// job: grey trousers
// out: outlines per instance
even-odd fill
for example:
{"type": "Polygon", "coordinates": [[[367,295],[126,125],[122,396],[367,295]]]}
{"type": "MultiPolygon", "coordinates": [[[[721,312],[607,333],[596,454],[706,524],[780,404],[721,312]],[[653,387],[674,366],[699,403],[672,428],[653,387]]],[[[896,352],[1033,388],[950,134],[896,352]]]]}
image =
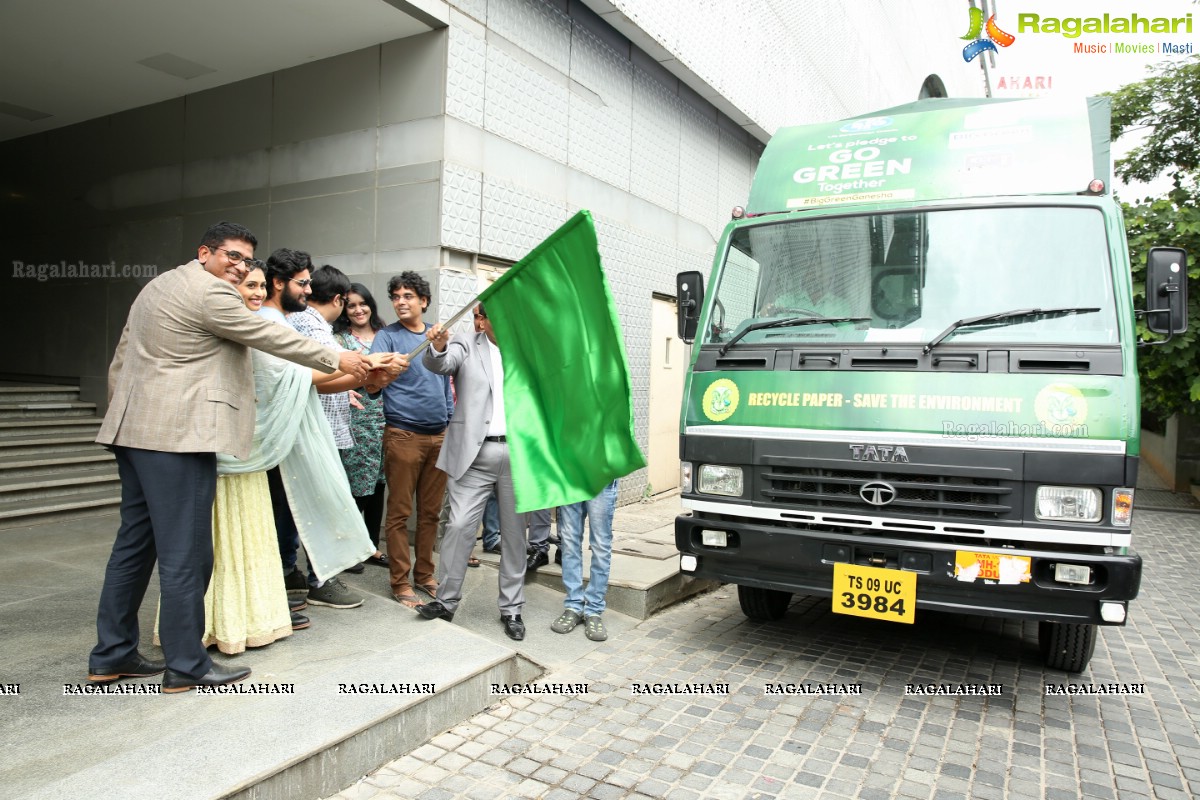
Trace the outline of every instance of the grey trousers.
{"type": "Polygon", "coordinates": [[[549,546],[549,538],[551,527],[552,508],[528,512],[528,549],[531,553],[536,550],[542,553],[548,552],[549,546]]]}
{"type": "Polygon", "coordinates": [[[525,514],[517,514],[507,444],[485,441],[476,459],[460,479],[449,479],[447,487],[449,514],[441,547],[437,597],[449,611],[454,612],[462,598],[462,588],[468,563],[487,501],[494,487],[497,494],[500,516],[501,552],[499,575],[498,605],[502,615],[520,615],[524,602],[524,577],[526,563],[525,514]]]}

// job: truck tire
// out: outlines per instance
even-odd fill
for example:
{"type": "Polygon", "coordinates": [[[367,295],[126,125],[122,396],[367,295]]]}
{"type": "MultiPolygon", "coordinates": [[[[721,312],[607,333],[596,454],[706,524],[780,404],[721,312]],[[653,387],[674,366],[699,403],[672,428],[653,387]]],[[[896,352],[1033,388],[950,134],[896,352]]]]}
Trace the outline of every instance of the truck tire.
{"type": "Polygon", "coordinates": [[[1050,668],[1071,673],[1081,673],[1087,666],[1094,652],[1097,636],[1097,624],[1059,623],[1043,621],[1039,623],[1038,639],[1044,665],[1050,668]]]}
{"type": "Polygon", "coordinates": [[[750,619],[760,621],[774,621],[783,617],[792,598],[792,594],[787,592],[739,585],[738,590],[739,603],[744,614],[750,619]]]}

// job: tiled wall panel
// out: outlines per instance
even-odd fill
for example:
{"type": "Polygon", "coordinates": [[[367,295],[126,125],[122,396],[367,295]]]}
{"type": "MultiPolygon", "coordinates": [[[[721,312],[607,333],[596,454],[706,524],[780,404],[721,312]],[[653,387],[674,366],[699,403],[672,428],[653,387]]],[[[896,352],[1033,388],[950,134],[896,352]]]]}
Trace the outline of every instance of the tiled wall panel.
{"type": "Polygon", "coordinates": [[[565,202],[541,195],[531,188],[490,179],[485,175],[483,181],[482,198],[481,253],[518,261],[569,218],[565,202]]]}
{"type": "Polygon", "coordinates": [[[565,159],[567,137],[568,93],[565,76],[557,82],[544,71],[513,55],[505,48],[489,43],[487,50],[486,96],[484,124],[487,130],[549,157],[561,160],[565,159]]]}
{"type": "Polygon", "coordinates": [[[482,199],[482,173],[447,162],[442,173],[441,222],[441,245],[471,252],[479,252],[482,199]]]}
{"type": "Polygon", "coordinates": [[[682,101],[662,84],[641,70],[635,70],[633,85],[633,126],[631,159],[630,190],[635,194],[669,211],[678,211],[680,156],[680,124],[682,101]]]}
{"type": "Polygon", "coordinates": [[[484,125],[484,110],[486,59],[487,44],[485,39],[470,29],[460,26],[450,27],[448,62],[450,66],[446,76],[446,114],[480,127],[484,125]]]}

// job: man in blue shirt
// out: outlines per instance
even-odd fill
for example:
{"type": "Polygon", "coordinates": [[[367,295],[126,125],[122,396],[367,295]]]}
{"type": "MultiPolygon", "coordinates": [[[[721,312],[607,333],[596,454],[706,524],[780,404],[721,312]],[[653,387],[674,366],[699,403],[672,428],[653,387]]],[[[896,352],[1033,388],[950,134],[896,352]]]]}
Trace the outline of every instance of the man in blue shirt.
{"type": "MultiPolygon", "coordinates": [[[[413,609],[421,602],[412,590],[414,586],[435,599],[437,586],[434,574],[433,551],[448,475],[435,467],[454,405],[448,377],[428,370],[419,359],[383,390],[385,419],[384,444],[384,469],[388,486],[388,496],[385,527],[390,565],[390,582],[394,599],[413,609]],[[408,520],[413,511],[414,494],[416,502],[415,562],[410,551],[408,520]]],[[[371,353],[388,352],[408,353],[426,340],[427,325],[422,318],[432,298],[428,282],[415,272],[407,271],[391,278],[386,287],[398,320],[376,334],[371,353]]]]}

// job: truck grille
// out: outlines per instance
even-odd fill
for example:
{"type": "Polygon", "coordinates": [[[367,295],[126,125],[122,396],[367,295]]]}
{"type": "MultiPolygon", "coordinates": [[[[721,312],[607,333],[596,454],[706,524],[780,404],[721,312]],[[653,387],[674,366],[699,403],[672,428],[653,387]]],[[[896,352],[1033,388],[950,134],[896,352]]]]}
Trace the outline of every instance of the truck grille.
{"type": "Polygon", "coordinates": [[[1012,488],[995,479],[859,470],[839,470],[819,468],[794,468],[770,466],[760,472],[762,498],[773,503],[802,508],[820,508],[878,512],[899,513],[941,518],[996,519],[1010,514],[1012,488]],[[858,493],[867,482],[885,482],[896,490],[896,498],[884,507],[867,503],[858,493]]]}

